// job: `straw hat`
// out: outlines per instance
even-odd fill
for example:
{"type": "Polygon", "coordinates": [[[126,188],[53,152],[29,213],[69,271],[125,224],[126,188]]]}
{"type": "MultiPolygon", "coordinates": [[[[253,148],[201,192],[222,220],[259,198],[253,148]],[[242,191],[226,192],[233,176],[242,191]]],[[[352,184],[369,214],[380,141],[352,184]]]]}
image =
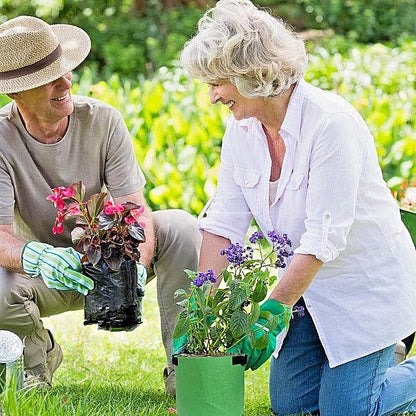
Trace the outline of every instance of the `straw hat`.
{"type": "Polygon", "coordinates": [[[86,57],[90,50],[91,42],[87,33],[75,26],[62,24],[50,25],[38,18],[27,16],[21,16],[12,19],[0,25],[0,94],[14,93],[27,90],[44,85],[57,79],[78,66],[86,57]]]}

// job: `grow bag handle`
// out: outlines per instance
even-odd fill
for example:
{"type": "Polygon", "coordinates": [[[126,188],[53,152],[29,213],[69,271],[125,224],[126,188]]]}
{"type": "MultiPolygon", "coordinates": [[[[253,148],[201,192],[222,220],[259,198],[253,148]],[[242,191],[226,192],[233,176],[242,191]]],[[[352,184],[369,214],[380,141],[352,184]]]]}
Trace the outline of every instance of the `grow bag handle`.
{"type": "MultiPolygon", "coordinates": [[[[248,358],[246,354],[242,355],[240,355],[232,356],[232,365],[246,365],[248,358]]],[[[172,363],[176,366],[178,366],[178,360],[177,356],[180,354],[176,354],[172,355],[172,363]]]]}
{"type": "Polygon", "coordinates": [[[245,366],[247,364],[248,358],[246,354],[242,355],[234,356],[232,358],[232,364],[235,365],[241,365],[245,366]]]}

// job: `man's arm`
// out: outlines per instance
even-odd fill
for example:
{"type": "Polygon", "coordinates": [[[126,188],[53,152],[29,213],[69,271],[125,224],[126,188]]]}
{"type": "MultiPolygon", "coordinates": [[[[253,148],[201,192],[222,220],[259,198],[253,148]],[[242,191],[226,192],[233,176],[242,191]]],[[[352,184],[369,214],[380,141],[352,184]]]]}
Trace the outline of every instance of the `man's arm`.
{"type": "Polygon", "coordinates": [[[140,217],[140,221],[144,223],[144,229],[146,240],[144,243],[141,243],[139,248],[141,255],[140,261],[146,268],[150,267],[154,254],[155,248],[155,236],[153,222],[150,209],[147,205],[142,191],[140,191],[121,197],[115,198],[114,201],[116,204],[120,204],[124,202],[132,202],[140,205],[144,207],[144,211],[140,217]]]}
{"type": "Polygon", "coordinates": [[[13,225],[0,225],[0,266],[10,271],[15,272],[22,273],[23,271],[21,263],[21,255],[22,249],[25,243],[17,238],[16,238],[14,234],[13,225]]]}

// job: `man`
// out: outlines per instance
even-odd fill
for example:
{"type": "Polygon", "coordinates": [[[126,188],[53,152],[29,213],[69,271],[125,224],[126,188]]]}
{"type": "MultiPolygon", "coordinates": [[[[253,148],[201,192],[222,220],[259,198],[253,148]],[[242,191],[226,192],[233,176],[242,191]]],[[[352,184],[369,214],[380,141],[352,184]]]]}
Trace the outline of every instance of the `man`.
{"type": "Polygon", "coordinates": [[[71,71],[85,59],[90,49],[90,39],[84,31],[71,25],[50,25],[35,17],[22,16],[0,24],[0,93],[8,95],[13,101],[0,109],[0,328],[12,331],[25,341],[26,384],[51,387],[53,373],[62,362],[62,350],[48,329],[44,328],[41,318],[84,307],[84,296],[93,286],[92,280],[82,274],[78,255],[71,247],[70,230],[56,236],[51,232],[57,210],[46,198],[54,187],[67,186],[81,179],[86,186],[87,196],[99,192],[105,187],[116,204],[131,201],[147,207],[141,218],[145,224],[146,242],[140,245],[141,261],[149,271],[148,281],[157,275],[162,337],[168,360],[164,373],[166,390],[171,396],[175,394],[174,370],[170,362],[172,335],[178,310],[173,294],[178,287],[186,287],[188,280],[183,269],[196,269],[200,240],[195,218],[185,212],[178,210],[167,210],[150,213],[143,195],[144,177],[136,162],[128,131],[119,112],[110,106],[90,98],[71,96],[71,71]],[[58,257],[63,258],[47,276],[43,276],[42,267],[58,257]],[[35,270],[28,268],[28,259],[36,249],[35,270]],[[65,290],[57,290],[50,287],[59,287],[65,290]]]}

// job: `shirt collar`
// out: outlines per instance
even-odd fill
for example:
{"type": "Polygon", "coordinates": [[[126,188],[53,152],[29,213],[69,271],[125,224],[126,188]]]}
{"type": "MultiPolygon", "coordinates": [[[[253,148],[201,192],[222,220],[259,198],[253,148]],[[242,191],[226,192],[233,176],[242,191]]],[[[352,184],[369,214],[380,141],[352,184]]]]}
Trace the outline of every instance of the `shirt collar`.
{"type": "Polygon", "coordinates": [[[297,82],[290,98],[288,106],[284,120],[280,129],[287,132],[297,139],[299,139],[300,135],[301,117],[298,115],[301,114],[301,110],[303,94],[303,90],[305,81],[302,79],[297,82]]]}
{"type": "MultiPolygon", "coordinates": [[[[285,131],[297,139],[300,137],[300,131],[301,119],[299,115],[302,103],[303,93],[302,93],[304,86],[305,81],[302,79],[297,82],[290,98],[286,114],[283,122],[281,128],[282,131],[285,131]]],[[[239,121],[239,125],[243,130],[245,132],[261,129],[261,124],[256,118],[253,117],[245,119],[239,121]]]]}

